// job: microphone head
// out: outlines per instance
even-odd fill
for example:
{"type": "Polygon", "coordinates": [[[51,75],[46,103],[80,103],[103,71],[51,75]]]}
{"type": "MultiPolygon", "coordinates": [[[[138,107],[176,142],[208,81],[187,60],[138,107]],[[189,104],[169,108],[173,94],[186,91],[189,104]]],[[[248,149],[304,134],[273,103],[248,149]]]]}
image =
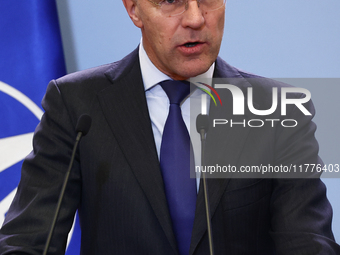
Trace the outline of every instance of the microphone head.
{"type": "Polygon", "coordinates": [[[92,119],[89,115],[85,114],[82,114],[78,119],[76,127],[76,131],[77,133],[81,132],[84,137],[88,132],[91,126],[92,119]]]}
{"type": "Polygon", "coordinates": [[[201,133],[201,130],[204,130],[206,134],[207,130],[208,132],[209,126],[209,117],[210,116],[206,115],[199,114],[196,119],[196,128],[198,133],[201,133]]]}

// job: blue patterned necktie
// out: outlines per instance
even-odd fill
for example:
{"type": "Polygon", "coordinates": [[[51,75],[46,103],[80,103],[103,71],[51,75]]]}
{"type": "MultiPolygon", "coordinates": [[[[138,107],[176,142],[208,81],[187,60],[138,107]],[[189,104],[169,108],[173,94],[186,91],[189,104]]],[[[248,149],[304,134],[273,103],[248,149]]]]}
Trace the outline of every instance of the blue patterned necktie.
{"type": "Polygon", "coordinates": [[[163,133],[160,154],[160,165],[162,172],[165,189],[174,232],[176,239],[180,255],[188,255],[190,246],[193,224],[195,215],[196,199],[197,195],[196,190],[196,180],[190,177],[190,166],[194,167],[194,162],[189,133],[183,120],[180,105],[184,98],[189,95],[190,89],[190,84],[186,81],[176,81],[168,80],[160,83],[166,93],[170,102],[169,114],[165,124],[163,133]]]}

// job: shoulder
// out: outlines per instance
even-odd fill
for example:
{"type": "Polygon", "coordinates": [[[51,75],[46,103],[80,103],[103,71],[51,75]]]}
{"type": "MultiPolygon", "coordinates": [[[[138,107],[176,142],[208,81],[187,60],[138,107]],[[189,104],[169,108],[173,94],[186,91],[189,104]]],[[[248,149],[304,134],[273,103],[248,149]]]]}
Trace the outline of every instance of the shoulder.
{"type": "Polygon", "coordinates": [[[138,51],[135,50],[124,58],[116,62],[69,74],[58,79],[51,81],[48,86],[44,97],[42,101],[42,105],[45,111],[52,111],[52,108],[66,109],[72,117],[76,121],[81,114],[86,113],[94,115],[94,111],[100,109],[100,100],[97,99],[102,95],[106,93],[113,95],[125,90],[120,85],[124,84],[120,81],[127,77],[136,77],[139,71],[138,51]]]}
{"type": "Polygon", "coordinates": [[[109,85],[119,80],[123,77],[130,74],[134,69],[135,65],[139,67],[138,50],[135,50],[129,54],[122,59],[118,61],[111,63],[80,71],[68,74],[52,82],[61,90],[66,89],[72,89],[70,90],[81,88],[82,90],[87,89],[99,91],[109,85]]]}
{"type": "Polygon", "coordinates": [[[284,82],[270,78],[265,77],[248,72],[237,68],[229,64],[221,58],[219,56],[216,61],[216,65],[215,69],[214,78],[220,78],[224,79],[228,82],[237,86],[246,93],[249,87],[251,87],[259,93],[262,94],[262,93],[270,95],[275,87],[281,95],[282,88],[292,88],[293,86],[284,82]]]}

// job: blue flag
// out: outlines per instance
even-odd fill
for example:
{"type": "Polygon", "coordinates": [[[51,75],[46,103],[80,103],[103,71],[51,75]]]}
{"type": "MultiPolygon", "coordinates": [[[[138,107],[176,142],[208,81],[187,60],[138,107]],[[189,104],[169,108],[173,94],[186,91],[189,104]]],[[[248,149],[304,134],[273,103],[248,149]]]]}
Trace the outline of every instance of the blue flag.
{"type": "MultiPolygon", "coordinates": [[[[43,113],[40,103],[42,99],[49,81],[66,74],[66,72],[55,0],[29,0],[25,1],[15,0],[0,0],[0,7],[0,227],[4,221],[4,217],[15,194],[16,188],[20,179],[20,171],[23,158],[32,150],[32,141],[33,133],[43,113]]],[[[74,231],[76,238],[70,242],[67,254],[79,254],[79,227],[77,226],[74,231]]]]}

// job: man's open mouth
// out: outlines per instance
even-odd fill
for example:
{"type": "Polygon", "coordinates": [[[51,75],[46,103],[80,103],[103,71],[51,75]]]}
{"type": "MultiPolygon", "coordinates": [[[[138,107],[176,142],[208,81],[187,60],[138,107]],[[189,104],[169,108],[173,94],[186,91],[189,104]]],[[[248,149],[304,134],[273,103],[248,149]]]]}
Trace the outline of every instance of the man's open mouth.
{"type": "Polygon", "coordinates": [[[193,47],[197,45],[198,44],[200,43],[198,42],[188,42],[190,43],[185,43],[184,46],[190,48],[188,47],[193,47]]]}

